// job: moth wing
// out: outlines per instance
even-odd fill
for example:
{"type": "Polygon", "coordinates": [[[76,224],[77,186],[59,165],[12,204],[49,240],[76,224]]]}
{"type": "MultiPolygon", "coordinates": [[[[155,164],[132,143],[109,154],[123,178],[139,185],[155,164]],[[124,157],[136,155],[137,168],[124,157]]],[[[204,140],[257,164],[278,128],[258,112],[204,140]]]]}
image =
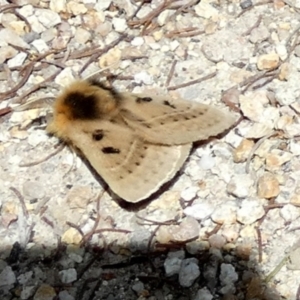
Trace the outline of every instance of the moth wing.
{"type": "Polygon", "coordinates": [[[114,193],[129,202],[136,202],[145,199],[158,190],[160,186],[171,179],[181,167],[189,154],[192,145],[188,144],[176,146],[167,146],[155,145],[145,142],[128,127],[106,121],[89,121],[82,124],[73,123],[68,134],[72,143],[78,148],[88,160],[91,165],[106,182],[114,193]]]}
{"type": "Polygon", "coordinates": [[[219,134],[230,128],[235,122],[235,118],[232,114],[224,112],[215,107],[190,101],[179,99],[174,100],[166,96],[157,96],[153,97],[142,94],[126,94],[122,102],[121,114],[127,124],[131,127],[144,139],[153,143],[159,143],[167,145],[190,143],[208,138],[219,134]]]}

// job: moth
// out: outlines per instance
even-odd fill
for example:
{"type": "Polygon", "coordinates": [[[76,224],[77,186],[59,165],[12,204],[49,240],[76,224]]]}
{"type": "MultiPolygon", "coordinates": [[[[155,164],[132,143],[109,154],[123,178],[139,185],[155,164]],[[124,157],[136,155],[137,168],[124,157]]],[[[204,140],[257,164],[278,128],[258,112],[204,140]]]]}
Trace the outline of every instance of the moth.
{"type": "Polygon", "coordinates": [[[146,199],[172,178],[182,166],[189,155],[193,142],[203,140],[221,133],[230,128],[235,123],[235,118],[231,115],[211,106],[183,100],[174,100],[166,96],[156,97],[140,94],[120,93],[113,89],[94,79],[76,81],[64,89],[60,95],[55,99],[53,118],[46,130],[80,152],[109,186],[112,191],[124,200],[134,203],[146,199]]]}

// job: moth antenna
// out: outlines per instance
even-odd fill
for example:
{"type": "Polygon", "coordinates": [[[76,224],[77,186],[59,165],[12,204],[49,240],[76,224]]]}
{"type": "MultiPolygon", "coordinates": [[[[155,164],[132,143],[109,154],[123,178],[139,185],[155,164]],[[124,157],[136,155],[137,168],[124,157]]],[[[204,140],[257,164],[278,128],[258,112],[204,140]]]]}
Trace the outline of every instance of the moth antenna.
{"type": "Polygon", "coordinates": [[[115,62],[113,63],[109,66],[106,67],[106,68],[98,70],[87,76],[82,79],[84,80],[89,80],[94,78],[92,77],[97,77],[95,76],[111,68],[117,64],[119,62],[115,62]]]}
{"type": "Polygon", "coordinates": [[[55,97],[45,97],[43,98],[30,98],[26,103],[13,107],[11,107],[12,110],[18,112],[32,109],[41,108],[46,108],[51,109],[55,99],[55,97]]]}

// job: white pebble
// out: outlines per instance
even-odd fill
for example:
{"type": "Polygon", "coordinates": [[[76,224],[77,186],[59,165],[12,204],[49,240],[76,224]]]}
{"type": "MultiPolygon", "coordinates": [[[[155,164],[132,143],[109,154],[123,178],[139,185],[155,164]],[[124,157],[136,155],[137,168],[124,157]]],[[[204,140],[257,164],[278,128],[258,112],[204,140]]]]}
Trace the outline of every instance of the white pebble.
{"type": "Polygon", "coordinates": [[[212,169],[215,165],[215,158],[213,157],[209,154],[206,154],[202,155],[198,163],[199,167],[203,169],[204,170],[208,170],[212,169]]]}
{"type": "Polygon", "coordinates": [[[257,220],[261,218],[265,213],[265,211],[262,204],[257,200],[249,199],[247,199],[242,201],[241,207],[237,212],[237,220],[242,223],[248,225],[253,223],[257,220]]]}
{"type": "Polygon", "coordinates": [[[232,293],[234,293],[236,289],[235,288],[235,283],[238,279],[238,275],[235,270],[235,269],[232,265],[223,263],[221,266],[221,270],[220,279],[221,283],[224,287],[222,288],[220,292],[223,294],[232,293]]]}
{"type": "Polygon", "coordinates": [[[192,217],[198,220],[202,220],[207,218],[213,213],[214,209],[214,208],[211,204],[207,203],[198,203],[200,204],[195,204],[191,206],[189,206],[184,209],[184,213],[187,215],[192,217]]]}
{"type": "Polygon", "coordinates": [[[39,144],[43,142],[46,142],[49,138],[46,133],[45,130],[36,130],[32,132],[31,132],[29,136],[28,137],[28,145],[29,143],[32,147],[36,147],[39,144]]]}
{"type": "Polygon", "coordinates": [[[61,23],[61,19],[59,15],[55,12],[48,9],[40,9],[36,8],[35,10],[35,14],[37,17],[40,23],[47,28],[50,28],[55,26],[56,25],[61,23]]]}
{"type": "Polygon", "coordinates": [[[0,286],[11,285],[15,283],[16,281],[16,277],[10,266],[6,266],[0,274],[0,286]]]}
{"type": "Polygon", "coordinates": [[[11,68],[15,67],[22,66],[27,56],[28,55],[24,52],[21,52],[19,53],[7,62],[9,68],[11,68]]]}
{"type": "Polygon", "coordinates": [[[198,190],[199,192],[199,187],[195,186],[192,186],[187,188],[181,192],[181,198],[186,201],[189,201],[195,198],[197,194],[198,190]]]}
{"type": "Polygon", "coordinates": [[[284,222],[290,222],[294,221],[299,218],[300,214],[299,212],[299,208],[295,207],[294,205],[288,204],[287,204],[280,209],[280,213],[281,217],[286,221],[284,222]]]}
{"type": "Polygon", "coordinates": [[[121,18],[113,18],[112,23],[116,32],[120,32],[121,33],[125,32],[125,31],[127,28],[127,24],[125,19],[121,18]]]}
{"type": "Polygon", "coordinates": [[[217,206],[211,217],[213,221],[219,224],[224,224],[222,223],[230,224],[234,224],[236,221],[237,215],[236,217],[238,207],[236,201],[232,201],[224,200],[221,204],[217,206]]]}
{"type": "Polygon", "coordinates": [[[135,82],[139,84],[143,83],[147,85],[151,85],[153,82],[153,77],[146,72],[144,71],[141,72],[136,74],[135,73],[134,80],[135,82]]]}
{"type": "Polygon", "coordinates": [[[144,40],[143,37],[136,37],[131,41],[131,45],[136,46],[140,46],[144,44],[144,40]]]}
{"type": "Polygon", "coordinates": [[[42,53],[47,51],[48,49],[49,51],[49,48],[47,44],[46,44],[44,40],[40,39],[36,40],[35,39],[32,43],[32,45],[36,48],[39,53],[42,53]]]}
{"type": "Polygon", "coordinates": [[[198,291],[196,295],[193,299],[194,300],[212,300],[213,298],[213,297],[210,292],[207,288],[203,288],[199,290],[198,291]]]}
{"type": "Polygon", "coordinates": [[[71,283],[77,280],[77,272],[74,268],[70,268],[70,269],[60,271],[59,273],[59,277],[60,277],[62,283],[71,283]]]}
{"type": "Polygon", "coordinates": [[[194,283],[195,279],[199,277],[200,276],[200,272],[198,264],[198,260],[195,258],[189,258],[183,260],[182,263],[179,273],[179,282],[181,286],[185,287],[189,287],[194,283]]]}

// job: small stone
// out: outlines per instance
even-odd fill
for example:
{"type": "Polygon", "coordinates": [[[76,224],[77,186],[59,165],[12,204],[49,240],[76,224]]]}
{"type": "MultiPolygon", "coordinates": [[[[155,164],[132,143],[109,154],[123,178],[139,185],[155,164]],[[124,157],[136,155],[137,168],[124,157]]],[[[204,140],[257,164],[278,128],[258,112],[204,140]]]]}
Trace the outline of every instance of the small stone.
{"type": "Polygon", "coordinates": [[[207,19],[211,19],[214,17],[219,15],[219,11],[215,8],[208,2],[204,1],[202,1],[194,7],[195,13],[200,17],[207,19]]]}
{"type": "Polygon", "coordinates": [[[208,240],[212,248],[222,249],[224,246],[226,242],[226,240],[222,235],[218,234],[212,234],[209,238],[208,240]]]}
{"type": "Polygon", "coordinates": [[[244,136],[245,138],[252,139],[258,139],[264,137],[269,134],[271,133],[272,129],[271,127],[265,124],[259,123],[255,123],[251,125],[250,129],[246,133],[244,136]]]}
{"type": "Polygon", "coordinates": [[[189,187],[185,189],[181,192],[181,198],[185,201],[189,201],[193,200],[197,195],[198,190],[199,192],[199,187],[195,186],[190,186],[192,187],[189,187]]]}
{"type": "Polygon", "coordinates": [[[56,293],[54,288],[47,284],[42,284],[38,289],[35,294],[33,300],[53,300],[54,297],[56,297],[56,293]]]}
{"type": "Polygon", "coordinates": [[[288,79],[288,77],[290,73],[290,67],[289,63],[285,62],[286,63],[281,64],[280,68],[280,72],[278,76],[278,78],[282,81],[287,81],[288,79]]]}
{"type": "Polygon", "coordinates": [[[283,44],[278,44],[276,47],[276,51],[282,61],[284,61],[288,56],[288,52],[286,46],[283,44]]]}
{"type": "Polygon", "coordinates": [[[281,217],[285,220],[286,223],[290,223],[298,219],[300,215],[299,208],[298,208],[291,204],[287,204],[282,208],[280,209],[280,213],[281,217]]]}
{"type": "Polygon", "coordinates": [[[45,131],[46,130],[37,130],[30,132],[30,135],[28,137],[27,141],[31,146],[35,147],[41,143],[48,141],[49,137],[45,131]]]}
{"type": "Polygon", "coordinates": [[[180,251],[170,252],[169,251],[167,259],[165,260],[164,265],[166,276],[172,276],[179,273],[183,259],[185,258],[185,255],[183,250],[180,251]]]}
{"type": "Polygon", "coordinates": [[[66,0],[50,0],[50,7],[51,11],[59,13],[60,12],[66,12],[66,0]]]}
{"type": "Polygon", "coordinates": [[[36,287],[34,286],[23,286],[22,289],[20,296],[20,297],[22,300],[31,299],[31,298],[34,294],[36,287]]]}
{"type": "Polygon", "coordinates": [[[253,99],[253,95],[250,96],[252,97],[243,96],[245,95],[240,95],[239,99],[240,105],[240,107],[244,115],[252,121],[259,122],[263,113],[264,108],[262,103],[261,102],[256,100],[257,99],[253,99]]]}
{"type": "Polygon", "coordinates": [[[245,162],[248,158],[251,151],[254,146],[254,142],[253,140],[243,139],[237,148],[236,147],[233,153],[233,159],[235,163],[238,163],[245,162]]]}
{"type": "Polygon", "coordinates": [[[187,252],[193,255],[197,254],[198,253],[207,252],[209,250],[210,246],[208,242],[209,241],[196,240],[191,242],[186,243],[186,248],[187,252]]]}
{"type": "MultiPolygon", "coordinates": [[[[52,42],[52,48],[57,49],[62,49],[66,48],[71,38],[72,37],[68,34],[65,35],[61,36],[59,36],[55,37],[52,42]]],[[[64,71],[63,69],[62,73],[64,71]]]]}
{"type": "Polygon", "coordinates": [[[144,284],[140,281],[139,281],[132,286],[132,290],[134,291],[139,295],[145,288],[144,284]]]}
{"type": "Polygon", "coordinates": [[[65,86],[69,85],[71,82],[75,80],[72,69],[70,67],[66,67],[68,68],[63,69],[57,77],[56,75],[55,82],[55,83],[59,85],[64,87],[65,86]]]}
{"type": "Polygon", "coordinates": [[[221,273],[219,277],[221,282],[221,284],[223,287],[220,291],[222,294],[235,293],[236,289],[235,287],[235,283],[238,279],[238,275],[235,270],[235,269],[232,265],[223,263],[222,265],[221,263],[221,273]]]}
{"type": "Polygon", "coordinates": [[[238,238],[239,238],[239,234],[235,226],[229,226],[231,227],[227,227],[223,228],[221,232],[222,234],[225,238],[228,243],[235,243],[238,238]]]}
{"type": "Polygon", "coordinates": [[[291,160],[293,156],[290,152],[284,151],[277,149],[273,149],[270,154],[269,152],[266,156],[266,165],[269,171],[270,170],[275,170],[279,169],[282,165],[291,160]]]}
{"type": "Polygon", "coordinates": [[[23,285],[27,284],[29,280],[31,280],[32,279],[33,271],[30,271],[23,274],[20,274],[17,279],[18,279],[18,282],[23,285]]]}
{"type": "Polygon", "coordinates": [[[100,0],[102,1],[97,1],[96,6],[95,4],[95,9],[99,11],[104,11],[108,9],[111,4],[112,0],[100,0]]]}
{"type": "Polygon", "coordinates": [[[262,25],[257,28],[255,28],[252,30],[249,38],[252,43],[255,44],[260,43],[269,38],[270,34],[270,33],[267,27],[263,25],[262,25]]]}
{"type": "Polygon", "coordinates": [[[23,16],[27,18],[28,17],[32,15],[33,15],[34,12],[33,7],[33,6],[29,4],[30,5],[25,5],[18,9],[17,11],[23,16]]]}
{"type": "Polygon", "coordinates": [[[70,268],[70,269],[60,271],[59,274],[59,275],[61,282],[66,284],[71,283],[77,280],[77,272],[74,268],[70,268]]]}
{"type": "Polygon", "coordinates": [[[64,291],[59,292],[58,298],[60,299],[58,300],[75,300],[75,299],[74,297],[70,295],[68,291],[64,290],[64,291]]]}
{"type": "Polygon", "coordinates": [[[11,29],[7,28],[5,28],[0,30],[0,45],[1,47],[6,46],[9,44],[19,47],[27,49],[31,47],[19,36],[11,29]]]}
{"type": "Polygon", "coordinates": [[[253,5],[252,0],[243,0],[245,1],[241,1],[240,6],[242,9],[246,9],[252,6],[253,5]]]}
{"type": "Polygon", "coordinates": [[[35,14],[37,17],[40,23],[47,28],[50,28],[56,26],[56,25],[61,23],[61,19],[58,13],[55,12],[48,9],[41,9],[35,8],[35,14]]]}
{"type": "Polygon", "coordinates": [[[259,178],[258,183],[257,192],[259,197],[261,198],[265,198],[267,199],[275,197],[280,193],[279,182],[277,178],[273,174],[269,173],[265,173],[264,175],[259,178]]]}
{"type": "Polygon", "coordinates": [[[75,244],[77,245],[81,243],[82,237],[80,233],[74,228],[69,228],[68,230],[63,233],[62,238],[61,238],[63,243],[70,244],[75,244]]]}
{"type": "Polygon", "coordinates": [[[208,22],[208,24],[206,24],[205,29],[205,34],[210,35],[208,34],[212,34],[216,32],[218,28],[218,24],[215,22],[208,22]]]}
{"type": "Polygon", "coordinates": [[[31,26],[33,31],[39,34],[45,31],[46,29],[40,22],[38,19],[36,15],[33,15],[27,18],[27,19],[31,26]]]}
{"type": "Polygon", "coordinates": [[[42,53],[48,51],[49,49],[48,45],[46,44],[44,40],[40,39],[36,40],[35,39],[32,43],[32,45],[36,48],[39,53],[42,53]]]}
{"type": "Polygon", "coordinates": [[[86,44],[90,39],[91,37],[91,33],[88,31],[80,27],[79,26],[76,30],[75,35],[75,39],[78,43],[82,44],[86,44]]]}
{"type": "Polygon", "coordinates": [[[146,72],[147,71],[143,71],[134,75],[134,81],[139,84],[144,83],[144,84],[149,85],[153,84],[153,77],[146,72]]]}
{"type": "Polygon", "coordinates": [[[136,37],[131,41],[131,45],[136,46],[140,46],[144,44],[144,38],[142,37],[136,37]]]}
{"type": "Polygon", "coordinates": [[[0,274],[0,287],[8,285],[13,285],[16,281],[16,277],[10,266],[6,266],[2,271],[0,274]]]}
{"type": "Polygon", "coordinates": [[[122,53],[120,49],[115,47],[103,55],[101,57],[99,61],[99,65],[101,68],[114,67],[118,66],[118,65],[120,62],[122,53]]]}
{"type": "Polygon", "coordinates": [[[8,59],[16,56],[18,53],[13,47],[9,46],[2,46],[4,47],[0,47],[0,64],[2,64],[8,59]]]}
{"type": "Polygon", "coordinates": [[[191,206],[186,207],[183,212],[188,216],[195,218],[197,220],[203,220],[207,218],[213,213],[214,209],[213,205],[212,205],[208,203],[200,203],[198,204],[194,204],[191,206]]]}
{"type": "Polygon", "coordinates": [[[70,206],[73,209],[78,208],[82,209],[86,209],[87,205],[94,199],[92,199],[93,193],[91,187],[87,186],[74,186],[68,193],[66,197],[67,197],[67,202],[70,206]]]}
{"type": "Polygon", "coordinates": [[[265,213],[265,211],[263,207],[257,200],[251,199],[245,199],[247,200],[243,200],[241,204],[241,208],[237,211],[237,220],[242,223],[247,225],[253,223],[257,220],[261,218],[265,213]]]}
{"type": "Polygon", "coordinates": [[[128,28],[127,25],[127,21],[123,18],[113,18],[112,22],[113,26],[116,31],[117,32],[121,33],[126,32],[124,31],[128,28]]]}
{"type": "Polygon", "coordinates": [[[251,187],[253,186],[253,180],[249,174],[241,174],[237,175],[234,175],[230,181],[227,186],[227,192],[239,198],[244,198],[249,196],[251,187]]]}
{"type": "MultiPolygon", "coordinates": [[[[35,40],[40,38],[40,34],[36,32],[32,32],[34,31],[30,32],[29,32],[23,35],[23,39],[27,44],[28,42],[28,44],[33,42],[35,40]]],[[[45,42],[47,42],[46,40],[45,42]]]]}
{"type": "Polygon", "coordinates": [[[236,221],[236,215],[238,207],[236,201],[226,201],[225,199],[224,203],[222,203],[215,208],[215,210],[211,216],[212,219],[215,223],[220,224],[234,224],[236,221]]]}
{"type": "Polygon", "coordinates": [[[203,288],[198,290],[196,296],[192,299],[195,300],[212,300],[213,298],[213,296],[207,288],[203,288]]]}
{"type": "Polygon", "coordinates": [[[160,13],[157,19],[157,22],[161,27],[165,25],[168,19],[172,12],[170,11],[172,10],[163,10],[162,13],[160,13]]]}
{"type": "Polygon", "coordinates": [[[24,62],[27,57],[27,53],[23,52],[20,52],[7,62],[9,68],[12,68],[22,66],[24,62]]]}
{"type": "Polygon", "coordinates": [[[130,239],[130,250],[133,252],[139,251],[144,252],[148,250],[148,242],[150,238],[151,234],[146,228],[144,228],[142,229],[133,231],[131,234],[130,239]]]}
{"type": "Polygon", "coordinates": [[[275,10],[279,10],[285,6],[285,2],[281,0],[274,0],[274,6],[275,10]]]}
{"type": "Polygon", "coordinates": [[[25,181],[22,188],[24,197],[31,199],[40,199],[44,197],[45,196],[44,187],[40,182],[36,181],[25,181]]]}
{"type": "Polygon", "coordinates": [[[186,217],[179,225],[170,226],[169,231],[171,235],[174,242],[183,242],[197,238],[199,236],[200,226],[198,222],[194,218],[190,217],[186,217]]]}
{"type": "Polygon", "coordinates": [[[58,34],[58,32],[56,28],[50,28],[48,29],[41,34],[41,37],[46,43],[52,41],[58,34]]]}
{"type": "Polygon", "coordinates": [[[204,170],[208,170],[212,169],[215,165],[215,159],[212,155],[208,154],[203,154],[201,157],[199,162],[198,163],[199,167],[204,170]]]}
{"type": "Polygon", "coordinates": [[[279,65],[279,60],[280,62],[279,55],[276,53],[268,53],[270,54],[265,54],[258,57],[257,66],[258,69],[261,70],[272,70],[278,67],[279,65]]]}
{"type": "Polygon", "coordinates": [[[85,5],[84,4],[73,1],[67,1],[67,10],[70,14],[71,13],[76,16],[81,14],[85,14],[87,11],[87,9],[85,5]]]}
{"type": "Polygon", "coordinates": [[[181,286],[186,287],[190,287],[194,282],[200,275],[200,272],[198,264],[198,259],[194,258],[183,259],[179,273],[179,282],[181,286]]]}

